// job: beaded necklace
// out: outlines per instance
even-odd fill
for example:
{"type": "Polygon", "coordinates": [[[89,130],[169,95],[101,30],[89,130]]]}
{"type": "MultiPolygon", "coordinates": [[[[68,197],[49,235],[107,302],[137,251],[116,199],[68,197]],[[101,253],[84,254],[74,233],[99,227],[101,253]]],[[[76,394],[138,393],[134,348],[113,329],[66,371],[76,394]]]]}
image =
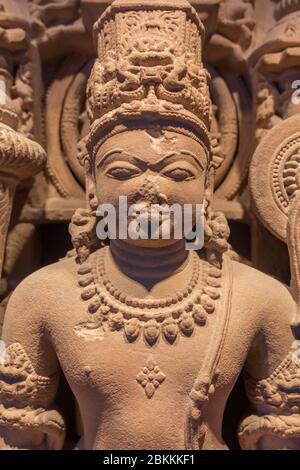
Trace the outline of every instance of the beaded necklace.
{"type": "Polygon", "coordinates": [[[108,275],[105,268],[105,258],[108,248],[106,247],[93,254],[86,263],[80,266],[78,270],[79,278],[79,285],[82,289],[81,296],[82,300],[87,301],[88,316],[92,316],[92,323],[95,329],[105,332],[123,330],[127,341],[134,342],[142,335],[148,345],[153,346],[158,340],[161,335],[168,344],[173,344],[180,335],[191,336],[196,326],[204,326],[207,321],[207,317],[215,311],[215,302],[220,296],[222,270],[210,265],[207,261],[201,260],[196,252],[192,252],[192,275],[187,285],[173,295],[159,299],[137,298],[129,296],[113,284],[108,275]]]}

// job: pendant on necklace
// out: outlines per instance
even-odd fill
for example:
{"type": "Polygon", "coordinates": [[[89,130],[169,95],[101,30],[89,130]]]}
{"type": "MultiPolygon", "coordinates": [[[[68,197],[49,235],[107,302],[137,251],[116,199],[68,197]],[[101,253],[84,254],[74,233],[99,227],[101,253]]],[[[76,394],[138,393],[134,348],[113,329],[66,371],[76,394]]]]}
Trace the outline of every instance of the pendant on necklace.
{"type": "Polygon", "coordinates": [[[90,256],[89,260],[78,268],[79,279],[78,284],[82,288],[81,295],[82,300],[87,302],[88,320],[76,326],[75,330],[78,335],[91,339],[103,338],[108,331],[123,331],[126,340],[131,343],[142,337],[149,346],[155,345],[161,336],[169,344],[174,344],[180,335],[188,337],[192,335],[196,326],[204,326],[209,315],[215,312],[215,303],[220,298],[222,270],[212,266],[207,261],[201,260],[196,252],[192,252],[192,275],[186,287],[171,296],[158,299],[145,299],[131,297],[116,287],[109,278],[106,272],[104,259],[107,248],[104,248],[90,256]]]}

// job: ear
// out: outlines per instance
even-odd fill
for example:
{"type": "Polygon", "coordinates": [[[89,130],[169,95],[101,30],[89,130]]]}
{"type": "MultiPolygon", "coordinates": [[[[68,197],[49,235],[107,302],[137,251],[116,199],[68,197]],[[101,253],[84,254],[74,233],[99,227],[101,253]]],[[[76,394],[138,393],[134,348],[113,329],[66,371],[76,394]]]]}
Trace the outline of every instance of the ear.
{"type": "Polygon", "coordinates": [[[90,160],[85,161],[85,179],[86,191],[87,207],[91,209],[92,212],[96,210],[99,205],[99,203],[96,191],[95,178],[94,174],[90,160]]]}

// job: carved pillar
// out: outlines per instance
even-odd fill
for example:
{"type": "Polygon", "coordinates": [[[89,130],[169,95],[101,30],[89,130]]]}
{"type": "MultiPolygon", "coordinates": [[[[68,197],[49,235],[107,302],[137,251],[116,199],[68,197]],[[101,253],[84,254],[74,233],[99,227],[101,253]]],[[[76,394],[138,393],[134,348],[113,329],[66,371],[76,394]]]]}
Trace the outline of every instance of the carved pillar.
{"type": "Polygon", "coordinates": [[[40,170],[46,162],[46,155],[41,146],[5,124],[1,122],[0,127],[0,273],[2,269],[5,245],[14,196],[15,188],[19,182],[28,178],[40,170]]]}
{"type": "Polygon", "coordinates": [[[2,270],[3,263],[4,259],[4,255],[6,239],[10,218],[14,195],[17,181],[13,178],[8,178],[4,175],[1,174],[0,177],[0,237],[0,270],[2,270]]]}
{"type": "Polygon", "coordinates": [[[27,2],[23,0],[19,1],[13,0],[0,0],[0,45],[1,49],[0,64],[0,193],[0,276],[2,271],[6,240],[14,198],[15,190],[19,182],[27,179],[32,176],[42,168],[46,161],[46,155],[41,146],[32,140],[36,137],[40,138],[39,125],[35,125],[33,115],[36,114],[36,123],[40,122],[37,106],[39,96],[34,97],[33,74],[39,70],[33,70],[34,66],[33,51],[30,41],[31,26],[27,2]]]}

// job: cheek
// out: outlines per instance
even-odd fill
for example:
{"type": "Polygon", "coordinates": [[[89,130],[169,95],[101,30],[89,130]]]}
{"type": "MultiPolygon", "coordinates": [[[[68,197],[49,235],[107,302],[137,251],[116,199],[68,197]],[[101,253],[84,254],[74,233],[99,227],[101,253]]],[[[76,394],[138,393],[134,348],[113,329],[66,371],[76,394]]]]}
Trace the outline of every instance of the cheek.
{"type": "Polygon", "coordinates": [[[143,176],[137,178],[133,178],[129,180],[122,181],[118,180],[108,177],[103,173],[99,172],[96,176],[96,189],[98,200],[102,203],[110,203],[116,205],[118,202],[120,196],[126,196],[129,200],[137,193],[143,182],[143,176]]]}
{"type": "Polygon", "coordinates": [[[102,172],[98,172],[96,175],[95,179],[96,183],[96,190],[97,196],[99,203],[104,203],[102,204],[110,203],[114,205],[119,195],[111,179],[106,177],[102,172]]]}
{"type": "Polygon", "coordinates": [[[161,184],[161,190],[168,198],[169,204],[173,204],[176,203],[181,205],[186,204],[201,204],[203,203],[205,187],[204,181],[196,180],[189,181],[183,182],[174,182],[170,181],[166,184],[161,184]]]}

